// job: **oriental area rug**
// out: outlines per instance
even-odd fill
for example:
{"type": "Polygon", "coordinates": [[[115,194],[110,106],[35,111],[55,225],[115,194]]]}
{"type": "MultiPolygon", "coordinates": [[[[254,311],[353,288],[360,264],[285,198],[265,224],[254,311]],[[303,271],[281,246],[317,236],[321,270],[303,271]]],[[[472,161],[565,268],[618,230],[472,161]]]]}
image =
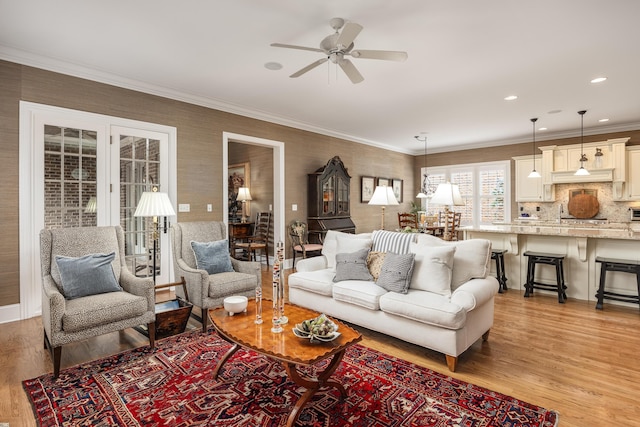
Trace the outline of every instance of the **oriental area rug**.
{"type": "MultiPolygon", "coordinates": [[[[167,426],[272,427],[284,425],[293,406],[305,390],[289,380],[281,364],[251,351],[239,350],[224,366],[217,381],[211,374],[217,362],[231,346],[214,332],[193,331],[159,341],[153,351],[146,346],[62,371],[57,381],[50,374],[24,381],[23,386],[32,404],[39,426],[167,426]]],[[[339,392],[335,388],[322,389],[301,411],[296,426],[330,427],[347,426],[379,427],[408,426],[445,426],[478,427],[501,426],[550,427],[558,425],[558,413],[438,373],[357,344],[348,348],[343,361],[333,376],[346,387],[347,397],[341,401],[339,392]]],[[[315,368],[310,367],[306,373],[312,375],[315,368]]]]}

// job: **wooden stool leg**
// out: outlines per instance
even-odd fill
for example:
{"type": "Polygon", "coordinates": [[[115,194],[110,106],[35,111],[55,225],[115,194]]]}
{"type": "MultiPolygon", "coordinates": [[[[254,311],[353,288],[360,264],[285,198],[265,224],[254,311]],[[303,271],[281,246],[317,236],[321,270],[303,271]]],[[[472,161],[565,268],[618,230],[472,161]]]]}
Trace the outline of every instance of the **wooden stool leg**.
{"type": "Polygon", "coordinates": [[[596,309],[602,310],[603,308],[604,291],[606,272],[606,265],[605,263],[601,263],[601,269],[599,286],[597,294],[597,298],[596,309]]]}
{"type": "Polygon", "coordinates": [[[638,299],[639,309],[640,307],[640,267],[636,267],[636,272],[635,270],[636,275],[637,285],[638,299]]]}
{"type": "Polygon", "coordinates": [[[495,253],[497,254],[492,255],[495,257],[496,275],[496,279],[498,280],[499,286],[499,293],[503,293],[503,285],[501,277],[500,262],[500,254],[495,253]]]}
{"type": "Polygon", "coordinates": [[[524,297],[529,297],[533,292],[533,279],[535,271],[535,264],[533,261],[532,257],[528,257],[527,276],[525,287],[525,292],[524,297]]]}
{"type": "Polygon", "coordinates": [[[504,255],[505,254],[500,254],[499,257],[500,257],[501,273],[501,278],[502,290],[505,291],[508,289],[506,284],[507,280],[505,268],[504,255]]]}
{"type": "Polygon", "coordinates": [[[557,260],[555,261],[557,286],[558,302],[560,303],[564,303],[564,297],[563,299],[564,292],[563,288],[564,284],[563,283],[563,279],[562,262],[561,260],[557,260]]]}

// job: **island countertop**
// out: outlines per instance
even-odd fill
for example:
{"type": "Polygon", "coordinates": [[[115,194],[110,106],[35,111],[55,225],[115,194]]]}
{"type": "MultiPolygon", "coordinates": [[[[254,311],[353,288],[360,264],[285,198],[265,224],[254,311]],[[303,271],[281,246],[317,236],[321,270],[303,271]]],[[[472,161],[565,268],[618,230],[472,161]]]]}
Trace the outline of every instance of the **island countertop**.
{"type": "Polygon", "coordinates": [[[464,232],[478,232],[511,234],[538,235],[568,237],[582,237],[587,238],[610,239],[640,240],[640,224],[636,225],[630,225],[625,223],[613,224],[570,224],[564,223],[560,224],[548,222],[539,222],[537,223],[509,224],[510,223],[476,226],[478,227],[470,226],[461,227],[460,230],[464,232]]]}

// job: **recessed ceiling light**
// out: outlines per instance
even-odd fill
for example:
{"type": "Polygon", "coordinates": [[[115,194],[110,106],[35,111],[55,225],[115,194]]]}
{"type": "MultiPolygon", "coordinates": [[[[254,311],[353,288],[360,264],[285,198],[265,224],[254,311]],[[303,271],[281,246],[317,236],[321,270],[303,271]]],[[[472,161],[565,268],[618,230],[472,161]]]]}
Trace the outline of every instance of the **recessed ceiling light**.
{"type": "Polygon", "coordinates": [[[562,110],[558,109],[554,110],[552,110],[548,111],[548,114],[556,114],[562,112],[562,110]]]}
{"type": "Polygon", "coordinates": [[[598,77],[591,80],[591,83],[600,83],[605,81],[606,79],[607,81],[607,77],[598,77]]]}
{"type": "Polygon", "coordinates": [[[281,64],[277,62],[268,62],[264,65],[266,69],[273,70],[279,70],[283,68],[282,64],[281,64]]]}
{"type": "Polygon", "coordinates": [[[600,119],[597,121],[602,122],[608,122],[609,120],[609,118],[602,118],[604,119],[600,119]]]}
{"type": "Polygon", "coordinates": [[[537,130],[542,131],[544,131],[548,129],[549,128],[543,127],[542,127],[537,130]]]}
{"type": "Polygon", "coordinates": [[[509,101],[516,100],[518,97],[515,95],[511,95],[506,97],[505,96],[504,100],[509,101]]]}

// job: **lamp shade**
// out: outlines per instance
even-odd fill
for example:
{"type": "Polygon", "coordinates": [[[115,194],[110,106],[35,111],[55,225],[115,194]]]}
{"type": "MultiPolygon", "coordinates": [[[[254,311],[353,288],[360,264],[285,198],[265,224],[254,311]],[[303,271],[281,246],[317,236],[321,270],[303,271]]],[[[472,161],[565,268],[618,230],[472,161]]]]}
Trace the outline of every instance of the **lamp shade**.
{"type": "Polygon", "coordinates": [[[431,203],[438,205],[455,206],[459,206],[464,205],[463,199],[460,193],[458,185],[447,182],[439,184],[434,194],[431,199],[431,203]]]}
{"type": "Polygon", "coordinates": [[[239,201],[251,201],[252,199],[250,192],[248,187],[240,187],[238,190],[238,194],[236,200],[239,201]]]}
{"type": "Polygon", "coordinates": [[[430,197],[425,194],[425,193],[421,191],[422,192],[419,192],[416,196],[416,198],[422,199],[430,197]]]}
{"type": "Polygon", "coordinates": [[[144,217],[171,216],[176,215],[168,196],[167,193],[158,192],[152,191],[154,192],[143,192],[134,214],[135,217],[144,217]]]}
{"type": "Polygon", "coordinates": [[[371,199],[368,204],[373,205],[384,205],[382,206],[391,205],[399,205],[391,187],[387,186],[377,186],[373,194],[371,199]]]}

